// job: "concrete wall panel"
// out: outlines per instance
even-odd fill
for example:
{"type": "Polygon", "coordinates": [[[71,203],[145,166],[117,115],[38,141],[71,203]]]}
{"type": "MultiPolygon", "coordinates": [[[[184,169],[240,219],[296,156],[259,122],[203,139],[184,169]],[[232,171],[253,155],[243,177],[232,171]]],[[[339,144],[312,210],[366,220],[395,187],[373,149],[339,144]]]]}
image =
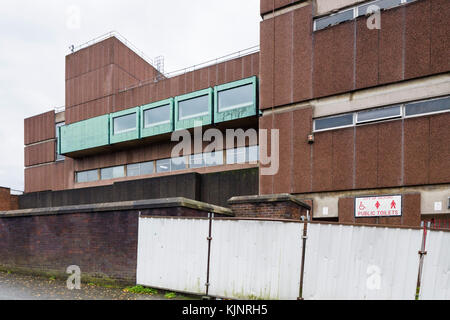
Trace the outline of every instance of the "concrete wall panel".
{"type": "Polygon", "coordinates": [[[392,121],[394,122],[380,123],[378,126],[378,148],[373,150],[373,156],[377,155],[378,166],[377,164],[378,172],[378,179],[377,187],[397,186],[402,184],[402,121],[392,121]],[[377,150],[376,155],[375,150],[377,150]]]}
{"type": "Polygon", "coordinates": [[[280,140],[279,143],[279,170],[277,174],[273,176],[274,180],[273,193],[287,193],[291,192],[291,180],[292,178],[291,169],[293,165],[291,161],[292,159],[293,148],[292,141],[293,129],[292,125],[293,120],[293,116],[292,112],[284,112],[286,113],[274,114],[274,128],[279,129],[280,140]]]}
{"type": "Polygon", "coordinates": [[[377,178],[378,162],[376,153],[378,149],[378,127],[375,125],[367,125],[365,126],[357,127],[355,134],[355,188],[360,189],[369,188],[377,185],[377,178]]]}
{"type": "Polygon", "coordinates": [[[293,134],[292,138],[293,150],[293,157],[292,164],[293,162],[292,175],[292,193],[301,193],[311,191],[311,154],[312,146],[307,141],[307,135],[312,132],[312,108],[307,108],[293,111],[293,134]]]}
{"type": "Polygon", "coordinates": [[[315,133],[315,142],[313,148],[313,173],[312,177],[313,181],[313,190],[318,191],[324,191],[332,189],[332,179],[333,171],[332,167],[333,159],[333,132],[327,131],[328,132],[315,133]]]}
{"type": "Polygon", "coordinates": [[[379,30],[375,29],[367,29],[367,19],[363,18],[356,21],[357,26],[356,35],[356,68],[355,83],[356,89],[374,86],[378,84],[379,64],[378,66],[379,52],[379,30]]]}
{"type": "Polygon", "coordinates": [[[430,13],[431,1],[419,1],[408,5],[405,9],[406,24],[405,27],[405,79],[423,76],[430,73],[431,31],[430,13]]]}
{"type": "Polygon", "coordinates": [[[26,145],[55,138],[55,114],[53,110],[48,112],[31,117],[24,119],[24,144],[26,145]]]}
{"type": "Polygon", "coordinates": [[[393,9],[382,13],[382,26],[380,31],[379,54],[379,64],[378,68],[379,72],[379,84],[399,81],[403,79],[403,48],[404,42],[403,38],[404,20],[404,8],[393,9]]]}
{"type": "Polygon", "coordinates": [[[429,164],[429,183],[448,183],[450,179],[450,113],[439,114],[441,115],[430,116],[430,133],[429,164]]]}
{"type": "Polygon", "coordinates": [[[430,72],[434,73],[443,72],[450,70],[450,60],[447,55],[450,51],[450,37],[448,36],[450,33],[450,25],[448,22],[448,18],[450,15],[450,6],[448,0],[433,0],[431,3],[431,34],[430,32],[431,40],[430,60],[431,58],[430,72]]]}
{"type": "Polygon", "coordinates": [[[260,50],[260,109],[264,109],[269,108],[273,106],[273,98],[274,90],[273,86],[274,82],[274,54],[275,50],[274,45],[274,19],[271,19],[260,22],[260,35],[261,39],[260,50]]]}
{"type": "Polygon", "coordinates": [[[429,119],[428,117],[411,118],[404,121],[404,139],[405,143],[404,148],[404,184],[409,185],[414,185],[425,184],[429,182],[429,172],[428,168],[429,164],[429,119]]]}
{"type": "Polygon", "coordinates": [[[312,61],[313,63],[312,54],[312,23],[311,6],[307,6],[293,11],[293,31],[293,80],[293,101],[300,101],[312,98],[313,94],[312,87],[312,61]]]}
{"type": "Polygon", "coordinates": [[[292,66],[293,50],[293,45],[292,41],[293,37],[293,13],[291,12],[275,17],[275,31],[276,35],[275,40],[274,69],[274,101],[275,105],[284,105],[292,102],[292,90],[293,78],[292,80],[293,72],[292,66]]]}
{"type": "Polygon", "coordinates": [[[25,166],[31,166],[39,164],[51,162],[55,161],[55,140],[45,142],[25,147],[25,153],[24,157],[25,161],[25,166]]]}
{"type": "Polygon", "coordinates": [[[355,132],[354,128],[333,131],[332,160],[332,190],[344,190],[353,188],[354,165],[354,136],[355,132]]]}

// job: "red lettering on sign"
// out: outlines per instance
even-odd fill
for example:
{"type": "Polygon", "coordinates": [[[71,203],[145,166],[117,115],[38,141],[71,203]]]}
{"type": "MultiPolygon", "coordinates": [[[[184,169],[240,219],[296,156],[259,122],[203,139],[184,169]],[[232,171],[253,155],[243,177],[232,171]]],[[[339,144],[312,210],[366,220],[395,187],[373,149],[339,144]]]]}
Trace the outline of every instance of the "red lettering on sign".
{"type": "Polygon", "coordinates": [[[394,200],[393,200],[391,204],[391,209],[396,209],[396,204],[394,200]]]}
{"type": "Polygon", "coordinates": [[[381,206],[379,202],[377,201],[375,205],[377,209],[381,206]]]}

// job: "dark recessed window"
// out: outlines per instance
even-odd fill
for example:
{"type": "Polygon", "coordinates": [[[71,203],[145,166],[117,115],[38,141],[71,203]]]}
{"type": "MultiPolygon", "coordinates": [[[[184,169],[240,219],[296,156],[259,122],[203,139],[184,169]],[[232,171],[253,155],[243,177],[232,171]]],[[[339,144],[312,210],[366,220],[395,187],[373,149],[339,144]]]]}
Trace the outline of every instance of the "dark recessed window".
{"type": "Polygon", "coordinates": [[[170,167],[171,163],[171,159],[164,159],[160,160],[158,160],[157,159],[156,166],[157,173],[168,172],[172,169],[170,167]]]}
{"type": "Polygon", "coordinates": [[[118,134],[132,131],[136,130],[136,113],[126,115],[117,117],[113,119],[113,131],[115,135],[118,134]]]}
{"type": "Polygon", "coordinates": [[[76,177],[77,182],[79,183],[97,181],[98,179],[98,171],[96,168],[95,170],[91,170],[79,172],[77,172],[76,177]]]}
{"type": "Polygon", "coordinates": [[[61,122],[56,124],[56,157],[56,161],[61,161],[65,160],[65,156],[62,155],[58,153],[58,145],[60,142],[59,132],[59,128],[65,125],[65,122],[61,122]]]}
{"type": "Polygon", "coordinates": [[[179,118],[178,120],[182,120],[200,116],[208,115],[209,111],[209,94],[201,96],[185,100],[178,102],[179,118]]]}
{"type": "Polygon", "coordinates": [[[170,104],[169,104],[158,107],[149,109],[148,109],[144,111],[144,127],[146,128],[152,126],[170,123],[170,119],[171,111],[170,104]]]}
{"type": "Polygon", "coordinates": [[[221,91],[218,92],[218,111],[221,112],[234,109],[239,108],[247,107],[253,105],[254,101],[254,88],[253,84],[250,84],[221,91]]]}
{"type": "Polygon", "coordinates": [[[411,116],[429,113],[439,112],[446,111],[450,110],[450,96],[438,99],[437,99],[406,104],[405,109],[405,116],[411,116]]]}
{"type": "Polygon", "coordinates": [[[353,114],[344,114],[344,115],[321,118],[314,120],[314,130],[316,131],[329,129],[342,127],[349,126],[353,125],[353,114]]]}
{"type": "Polygon", "coordinates": [[[396,6],[401,5],[402,0],[380,0],[365,4],[358,7],[358,16],[363,16],[369,13],[367,11],[370,6],[374,6],[374,5],[380,8],[381,10],[386,9],[392,8],[396,6]]]}
{"type": "Polygon", "coordinates": [[[315,20],[315,31],[320,30],[340,23],[346,21],[351,20],[354,18],[353,9],[351,9],[331,15],[320,18],[315,20]]]}
{"type": "Polygon", "coordinates": [[[372,110],[362,111],[357,113],[357,123],[361,123],[379,120],[387,119],[392,118],[401,117],[401,106],[399,105],[397,106],[393,106],[381,108],[371,109],[372,110]]]}

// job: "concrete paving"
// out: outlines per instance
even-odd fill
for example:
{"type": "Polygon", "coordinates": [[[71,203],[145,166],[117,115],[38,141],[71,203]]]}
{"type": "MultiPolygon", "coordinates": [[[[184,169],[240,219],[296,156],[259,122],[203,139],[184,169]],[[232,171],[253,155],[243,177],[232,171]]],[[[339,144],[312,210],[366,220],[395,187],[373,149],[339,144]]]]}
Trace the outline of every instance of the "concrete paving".
{"type": "Polygon", "coordinates": [[[66,286],[66,282],[61,280],[54,280],[47,278],[16,274],[12,273],[0,272],[0,300],[163,300],[166,298],[161,294],[152,295],[146,294],[139,294],[124,292],[122,288],[112,288],[100,286],[90,285],[82,283],[80,289],[69,290],[66,286]]]}

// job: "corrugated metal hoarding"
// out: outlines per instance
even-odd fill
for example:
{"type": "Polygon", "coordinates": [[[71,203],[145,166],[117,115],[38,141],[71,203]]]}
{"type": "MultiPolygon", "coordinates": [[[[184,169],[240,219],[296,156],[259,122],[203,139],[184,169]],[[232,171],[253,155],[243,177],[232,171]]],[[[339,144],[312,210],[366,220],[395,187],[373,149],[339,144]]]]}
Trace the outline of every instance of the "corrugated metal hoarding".
{"type": "MultiPolygon", "coordinates": [[[[212,296],[239,299],[297,299],[300,294],[300,280],[303,248],[302,244],[303,222],[212,218],[209,276],[208,282],[208,250],[209,220],[198,218],[139,218],[139,224],[137,274],[137,283],[147,286],[202,295],[206,294],[206,283],[209,282],[208,294],[212,296]]],[[[304,268],[303,299],[352,299],[361,300],[387,299],[414,300],[416,294],[423,230],[414,228],[400,228],[317,223],[308,223],[304,268]]],[[[428,231],[423,268],[420,299],[450,299],[450,232],[428,231]]]]}
{"type": "Polygon", "coordinates": [[[207,268],[207,245],[206,237],[208,236],[209,224],[208,220],[204,219],[156,218],[139,218],[137,272],[137,284],[153,287],[197,294],[205,294],[205,288],[207,268]]]}
{"type": "Polygon", "coordinates": [[[209,294],[213,296],[243,299],[297,299],[299,292],[300,270],[302,249],[301,240],[303,224],[288,222],[265,221],[227,220],[215,220],[212,229],[213,238],[211,243],[210,284],[209,294]]]}
{"type": "Polygon", "coordinates": [[[418,251],[421,245],[422,231],[417,229],[388,228],[323,224],[309,224],[306,248],[304,294],[304,299],[414,299],[418,272],[418,251]]]}
{"type": "Polygon", "coordinates": [[[450,232],[446,231],[431,231],[428,231],[426,243],[426,250],[427,254],[425,255],[422,274],[420,299],[426,300],[430,299],[437,300],[450,300],[450,232]]]}

